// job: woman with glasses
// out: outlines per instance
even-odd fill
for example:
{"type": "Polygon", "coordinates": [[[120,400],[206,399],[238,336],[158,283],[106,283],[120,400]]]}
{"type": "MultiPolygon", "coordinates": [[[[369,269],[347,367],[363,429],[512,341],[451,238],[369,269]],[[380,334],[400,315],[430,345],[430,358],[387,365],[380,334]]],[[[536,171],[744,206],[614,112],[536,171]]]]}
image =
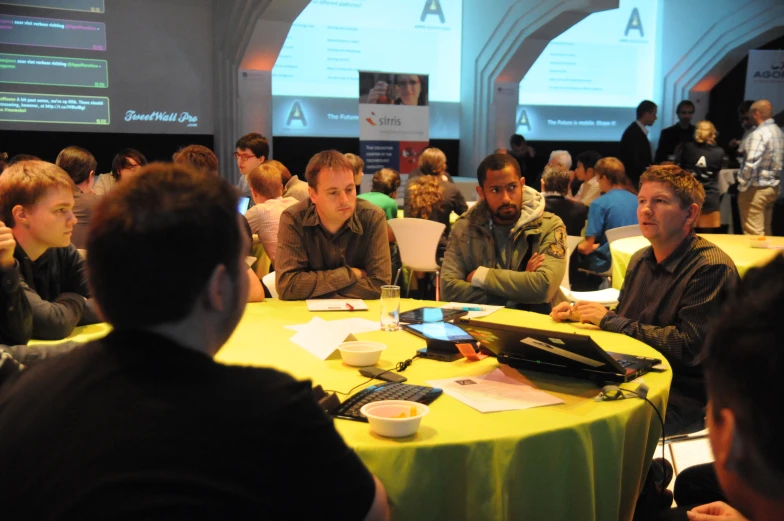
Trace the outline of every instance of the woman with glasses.
{"type": "Polygon", "coordinates": [[[391,76],[395,79],[393,83],[389,83],[380,79],[368,93],[367,103],[374,104],[390,104],[416,106],[424,106],[428,105],[427,77],[413,74],[399,74],[391,76]]]}

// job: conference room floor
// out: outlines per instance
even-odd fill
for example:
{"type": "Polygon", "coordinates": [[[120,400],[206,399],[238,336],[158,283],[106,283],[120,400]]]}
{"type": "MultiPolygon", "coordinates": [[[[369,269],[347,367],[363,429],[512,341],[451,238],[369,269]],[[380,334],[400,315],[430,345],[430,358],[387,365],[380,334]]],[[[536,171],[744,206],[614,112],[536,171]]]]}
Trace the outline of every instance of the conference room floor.
{"type": "MultiPolygon", "coordinates": [[[[439,519],[460,520],[546,519],[631,520],[638,491],[654,453],[661,429],[657,416],[648,403],[636,398],[611,402],[594,401],[599,388],[585,381],[526,371],[524,380],[564,401],[562,405],[483,414],[445,394],[434,401],[416,436],[390,440],[371,433],[368,424],[336,419],[337,430],[387,488],[394,519],[410,521],[439,519]]],[[[301,379],[310,379],[326,388],[345,392],[366,379],[342,362],[338,353],[323,361],[288,340],[295,333],[284,326],[305,323],[318,316],[326,320],[349,318],[379,319],[379,301],[367,301],[370,311],[310,313],[303,302],[281,302],[274,299],[248,306],[239,327],[215,358],[222,363],[275,367],[301,379]]],[[[555,324],[548,316],[507,309],[503,309],[487,317],[487,321],[560,331],[589,333],[605,349],[662,358],[656,351],[635,339],[577,324],[555,324]]],[[[425,384],[425,380],[486,374],[500,366],[493,357],[477,362],[458,361],[449,363],[417,358],[404,374],[412,384],[425,384]]],[[[415,354],[426,342],[405,331],[358,333],[357,338],[382,342],[387,345],[378,366],[386,369],[415,354]]],[[[649,398],[662,412],[665,408],[671,377],[670,370],[643,376],[650,389],[649,398]]],[[[102,337],[110,328],[104,323],[77,329],[72,338],[87,340],[102,337]]],[[[434,303],[402,299],[402,311],[434,303]]],[[[503,369],[519,376],[520,372],[502,365],[503,369]]]]}

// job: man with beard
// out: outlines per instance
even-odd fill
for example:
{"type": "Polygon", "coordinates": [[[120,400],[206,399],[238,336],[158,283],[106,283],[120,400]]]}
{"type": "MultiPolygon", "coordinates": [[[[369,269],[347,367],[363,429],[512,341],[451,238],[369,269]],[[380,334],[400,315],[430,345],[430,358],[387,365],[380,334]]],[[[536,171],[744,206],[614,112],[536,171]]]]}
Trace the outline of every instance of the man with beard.
{"type": "Polygon", "coordinates": [[[2,512],[7,519],[282,519],[388,520],[384,488],[345,444],[314,398],[310,384],[269,368],[224,365],[212,360],[242,318],[248,291],[245,262],[248,240],[241,226],[235,189],[221,178],[202,174],[181,166],[156,164],[146,167],[141,175],[116,187],[95,209],[89,242],[88,271],[96,302],[113,330],[107,337],[54,359],[41,361],[4,386],[0,401],[0,488],[4,490],[2,512]],[[286,500],[296,488],[297,501],[286,500]]]}
{"type": "Polygon", "coordinates": [[[444,300],[500,305],[549,313],[549,303],[554,297],[563,278],[566,267],[566,230],[561,218],[545,210],[545,199],[539,192],[525,185],[518,163],[511,155],[493,154],[484,159],[477,169],[478,185],[477,192],[481,200],[459,219],[452,229],[442,267],[441,289],[444,300]]]}
{"type": "Polygon", "coordinates": [[[305,174],[309,187],[309,199],[290,206],[281,215],[278,233],[278,241],[275,265],[277,291],[281,300],[299,300],[311,298],[344,298],[380,299],[381,287],[391,281],[391,265],[386,216],[379,207],[365,200],[357,200],[352,164],[338,151],[332,150],[317,153],[307,165],[305,174]]]}

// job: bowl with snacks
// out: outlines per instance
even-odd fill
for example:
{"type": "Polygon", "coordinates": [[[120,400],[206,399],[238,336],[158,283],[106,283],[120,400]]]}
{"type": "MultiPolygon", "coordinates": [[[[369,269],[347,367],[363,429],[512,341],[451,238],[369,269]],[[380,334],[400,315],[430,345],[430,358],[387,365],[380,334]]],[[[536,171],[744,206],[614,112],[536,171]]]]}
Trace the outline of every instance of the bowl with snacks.
{"type": "Polygon", "coordinates": [[[763,235],[764,236],[753,236],[749,237],[749,243],[752,248],[769,248],[769,241],[767,237],[763,235]]]}
{"type": "Polygon", "coordinates": [[[367,417],[371,431],[381,436],[390,437],[404,437],[413,435],[418,429],[423,417],[428,414],[429,409],[426,405],[417,402],[401,400],[387,400],[368,403],[360,409],[360,413],[367,417]]]}

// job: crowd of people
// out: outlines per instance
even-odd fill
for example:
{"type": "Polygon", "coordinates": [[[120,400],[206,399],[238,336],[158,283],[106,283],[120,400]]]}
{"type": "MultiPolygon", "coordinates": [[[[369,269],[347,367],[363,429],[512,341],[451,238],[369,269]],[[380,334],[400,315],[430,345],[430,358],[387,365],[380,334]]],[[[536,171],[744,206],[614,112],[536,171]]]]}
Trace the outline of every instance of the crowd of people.
{"type": "MultiPolygon", "coordinates": [[[[214,152],[196,144],[177,150],[170,163],[148,163],[141,152],[127,148],[114,157],[111,173],[96,175],[96,158],[80,147],[67,147],[52,164],[31,156],[14,156],[0,175],[0,461],[0,489],[14,492],[2,502],[10,519],[158,517],[169,508],[175,517],[266,514],[281,519],[387,519],[389,514],[384,487],[345,444],[313,398],[309,385],[272,369],[227,366],[211,360],[238,324],[247,302],[264,301],[264,287],[246,262],[254,234],[274,265],[276,291],[281,300],[342,297],[377,300],[399,262],[389,221],[398,216],[399,173],[387,168],[374,173],[371,192],[356,196],[364,167],[360,157],[331,150],[313,155],[301,179],[269,156],[268,140],[255,132],[239,138],[234,156],[242,176],[236,188],[220,177],[214,152]],[[64,339],[78,326],[106,320],[114,329],[106,338],[88,344],[26,345],[30,339],[64,339]],[[304,499],[292,505],[276,501],[296,481],[304,499]],[[239,197],[251,199],[244,217],[238,211],[239,197]],[[214,446],[230,450],[217,459],[214,446]]],[[[735,518],[776,519],[784,504],[784,457],[768,419],[773,401],[783,394],[772,384],[784,361],[776,347],[783,328],[773,315],[784,302],[784,256],[741,280],[731,257],[696,232],[716,227],[716,177],[721,164],[711,122],[689,123],[694,107],[685,101],[678,106],[679,124],[664,130],[655,162],[645,133],[657,117],[655,103],[643,102],[623,137],[621,158],[582,152],[574,165],[568,151],[554,151],[537,184],[526,162],[536,151],[516,136],[509,151],[498,151],[482,160],[476,171],[478,201],[470,207],[447,171],[446,155],[436,148],[425,149],[405,189],[405,215],[446,224],[438,252],[443,300],[498,305],[548,314],[555,321],[579,321],[640,340],[658,350],[672,366],[673,378],[663,429],[671,436],[710,427],[717,472],[704,470],[718,485],[712,493],[679,498],[679,504],[695,505],[705,498],[729,501],[693,508],[689,519],[735,518]],[[572,261],[598,275],[610,269],[607,230],[636,223],[651,245],[632,256],[615,310],[590,302],[561,302],[559,287],[568,267],[567,236],[584,235],[572,261]]],[[[746,233],[766,233],[772,203],[779,194],[784,138],[770,118],[773,108],[764,100],[748,105],[749,133],[737,144],[742,158],[738,179],[746,233]]],[[[640,499],[662,498],[663,479],[651,480],[640,499]]]]}

